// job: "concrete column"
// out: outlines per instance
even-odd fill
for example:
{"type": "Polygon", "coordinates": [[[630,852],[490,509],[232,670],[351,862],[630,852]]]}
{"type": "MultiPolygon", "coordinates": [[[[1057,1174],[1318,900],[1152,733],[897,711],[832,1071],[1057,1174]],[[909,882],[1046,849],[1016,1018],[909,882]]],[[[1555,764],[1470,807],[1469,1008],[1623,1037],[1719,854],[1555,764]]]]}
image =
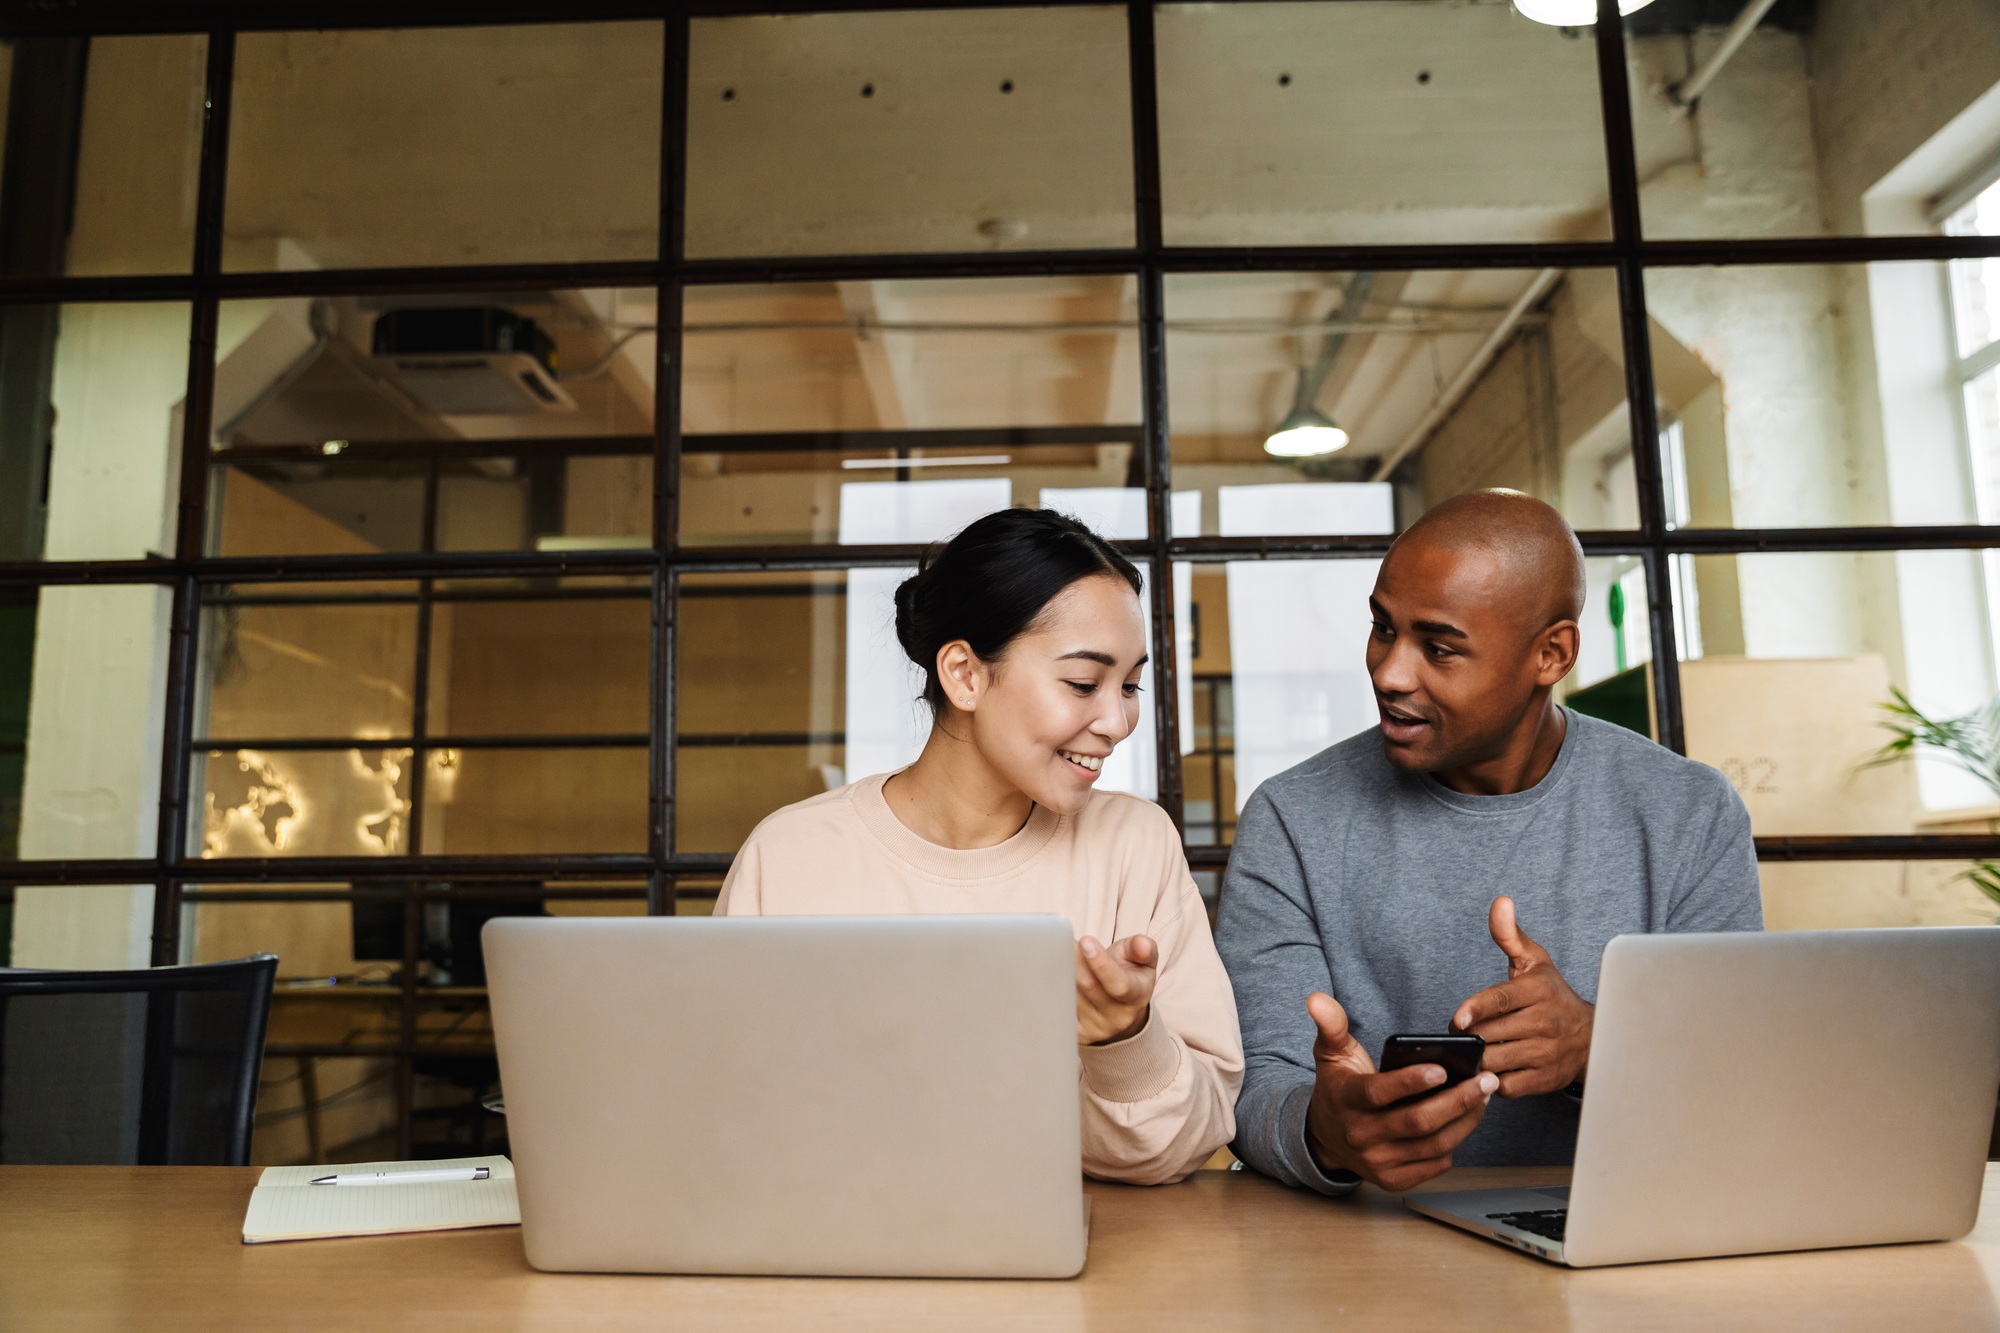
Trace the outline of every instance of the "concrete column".
{"type": "MultiPolygon", "coordinates": [[[[156,845],[165,657],[172,598],[163,586],[44,588],[38,610],[19,851],[24,859],[152,856],[156,845]]],[[[64,308],[52,388],[56,411],[45,549],[49,558],[139,558],[166,545],[177,467],[177,407],[185,388],[188,311],[179,305],[75,305],[64,308]]],[[[40,967],[139,967],[149,961],[152,888],[62,886],[19,890],[13,925],[12,963],[40,967]]]]}

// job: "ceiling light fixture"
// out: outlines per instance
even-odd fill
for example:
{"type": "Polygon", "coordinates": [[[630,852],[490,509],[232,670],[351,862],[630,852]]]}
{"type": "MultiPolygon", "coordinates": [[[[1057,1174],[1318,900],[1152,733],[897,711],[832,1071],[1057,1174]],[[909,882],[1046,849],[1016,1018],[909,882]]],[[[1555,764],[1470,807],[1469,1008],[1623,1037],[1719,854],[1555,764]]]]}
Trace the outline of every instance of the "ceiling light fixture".
{"type": "Polygon", "coordinates": [[[1295,406],[1277,426],[1263,444],[1265,451],[1274,457],[1297,458],[1322,456],[1336,452],[1348,445],[1351,436],[1327,415],[1308,405],[1295,406]]]}
{"type": "MultiPolygon", "coordinates": [[[[1596,0],[1514,0],[1514,8],[1524,16],[1536,22],[1559,27],[1589,27],[1594,25],[1597,11],[1596,0]]],[[[1628,15],[1650,4],[1653,0],[1619,0],[1618,8],[1621,16],[1628,15]]]]}
{"type": "Polygon", "coordinates": [[[1334,453],[1350,444],[1349,434],[1315,406],[1335,364],[1349,340],[1351,332],[1362,317],[1375,280],[1373,272],[1357,272],[1346,279],[1338,306],[1325,318],[1325,333],[1317,356],[1310,367],[1301,366],[1292,408],[1264,441],[1264,452],[1278,458],[1313,458],[1334,453]]]}

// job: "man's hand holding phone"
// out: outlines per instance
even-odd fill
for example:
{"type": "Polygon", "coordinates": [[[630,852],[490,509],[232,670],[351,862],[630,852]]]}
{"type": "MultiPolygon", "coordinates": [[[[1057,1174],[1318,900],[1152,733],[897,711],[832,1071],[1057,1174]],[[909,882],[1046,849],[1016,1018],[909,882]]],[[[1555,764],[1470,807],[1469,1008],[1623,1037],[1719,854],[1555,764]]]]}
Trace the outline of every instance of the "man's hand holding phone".
{"type": "Polygon", "coordinates": [[[1577,996],[1555,966],[1546,950],[1519,929],[1513,900],[1501,895],[1491,903],[1488,930],[1508,960],[1508,981],[1476,993],[1460,1006],[1452,1021],[1453,1030],[1475,1034],[1487,1041],[1482,1068],[1499,1075],[1499,1094],[1508,1099],[1556,1092],[1579,1080],[1587,1067],[1595,1007],[1577,996]]]}
{"type": "Polygon", "coordinates": [[[1491,1072],[1434,1092],[1447,1076],[1439,1065],[1425,1064],[1379,1073],[1368,1053],[1350,1033],[1345,1012],[1331,996],[1315,992],[1306,1003],[1318,1031],[1314,1046],[1315,1080],[1306,1120],[1306,1144],[1323,1170],[1347,1170],[1384,1189],[1402,1192],[1451,1168],[1451,1153],[1478,1125],[1498,1080],[1491,1072]]]}

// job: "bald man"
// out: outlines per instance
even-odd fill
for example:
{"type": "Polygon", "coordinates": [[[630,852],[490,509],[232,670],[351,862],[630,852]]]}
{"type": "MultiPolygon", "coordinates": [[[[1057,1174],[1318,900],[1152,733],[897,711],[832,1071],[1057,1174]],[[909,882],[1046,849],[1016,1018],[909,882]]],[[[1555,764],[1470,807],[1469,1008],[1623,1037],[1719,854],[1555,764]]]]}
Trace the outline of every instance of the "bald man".
{"type": "Polygon", "coordinates": [[[1294,1186],[1345,1194],[1361,1180],[1402,1191],[1457,1165],[1569,1164],[1573,1155],[1602,949],[1618,933],[1761,929],[1761,909],[1749,816],[1723,776],[1629,731],[1558,707],[1551,694],[1576,661],[1585,581],[1581,547],[1555,510],[1521,493],[1487,491],[1443,502],[1400,536],[1384,560],[1369,604],[1374,626],[1366,653],[1381,723],[1262,784],[1242,812],[1225,882],[1217,942],[1234,984],[1248,1062],[1237,1107],[1237,1155],[1250,1166],[1294,1186]],[[1470,1031],[1487,1039],[1481,1074],[1447,1089],[1435,1064],[1377,1073],[1373,1057],[1389,1034],[1470,1031]]]}

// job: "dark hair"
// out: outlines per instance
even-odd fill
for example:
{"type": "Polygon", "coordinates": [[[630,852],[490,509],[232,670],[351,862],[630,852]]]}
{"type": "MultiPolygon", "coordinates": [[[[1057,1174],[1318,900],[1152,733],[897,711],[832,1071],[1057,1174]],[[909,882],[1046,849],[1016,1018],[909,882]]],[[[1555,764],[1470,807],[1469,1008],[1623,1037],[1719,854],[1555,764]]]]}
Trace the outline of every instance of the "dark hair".
{"type": "Polygon", "coordinates": [[[937,654],[945,644],[963,639],[983,661],[996,661],[1015,638],[1028,629],[1051,601],[1071,584],[1090,576],[1110,574],[1140,592],[1141,578],[1134,565],[1082,522],[1049,509],[1009,508],[980,517],[946,543],[927,549],[917,573],[896,588],[896,634],[905,652],[925,673],[923,698],[937,715],[948,703],[937,673],[937,654]]]}

